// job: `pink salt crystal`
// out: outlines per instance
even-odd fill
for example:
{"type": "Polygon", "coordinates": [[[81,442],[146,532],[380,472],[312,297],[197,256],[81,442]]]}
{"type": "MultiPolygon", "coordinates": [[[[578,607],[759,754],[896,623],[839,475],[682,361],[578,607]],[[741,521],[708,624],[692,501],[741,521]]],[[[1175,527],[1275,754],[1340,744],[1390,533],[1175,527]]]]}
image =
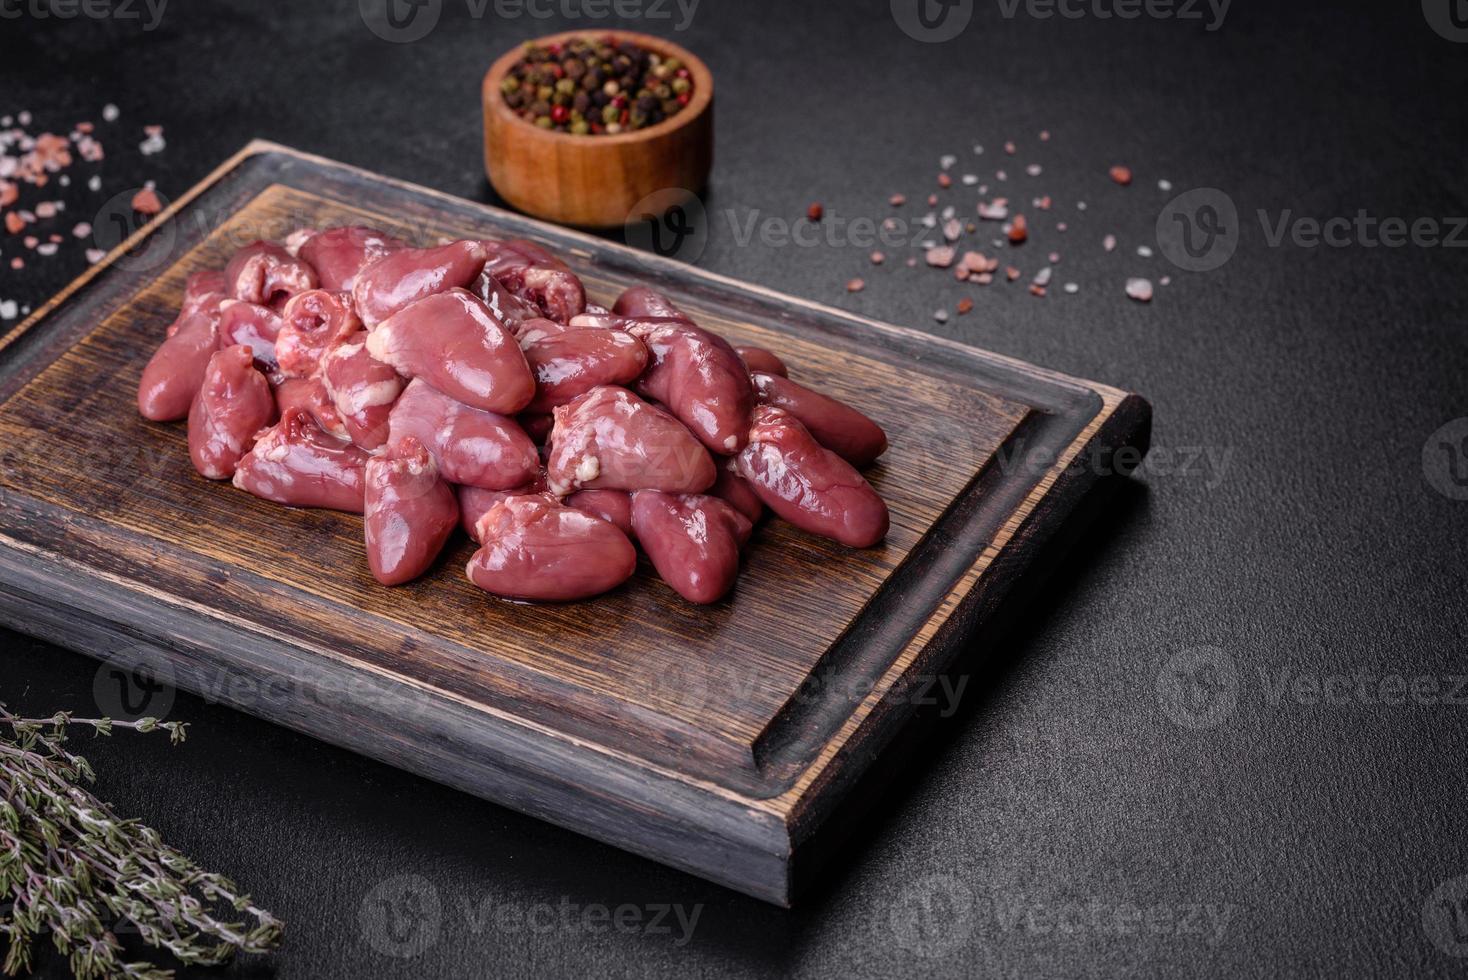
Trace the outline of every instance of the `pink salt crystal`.
{"type": "Polygon", "coordinates": [[[1116,235],[1108,234],[1103,239],[1103,247],[1105,251],[1110,252],[1116,248],[1117,242],[1116,235]]]}
{"type": "Polygon", "coordinates": [[[1153,299],[1153,286],[1149,279],[1141,278],[1129,278],[1126,284],[1126,293],[1128,297],[1138,302],[1147,303],[1153,299]]]}
{"type": "Polygon", "coordinates": [[[905,194],[897,193],[890,196],[889,200],[889,204],[894,207],[903,205],[906,201],[905,194]]]}
{"type": "Polygon", "coordinates": [[[847,291],[852,293],[859,292],[864,289],[865,283],[861,278],[852,278],[846,285],[847,291]]]}
{"type": "Polygon", "coordinates": [[[939,246],[928,249],[925,256],[927,264],[936,268],[947,268],[952,264],[955,253],[954,248],[947,246],[939,246]]]}
{"type": "Polygon", "coordinates": [[[881,265],[885,259],[885,255],[880,251],[875,251],[870,254],[870,260],[873,265],[881,265]]]}
{"type": "Polygon", "coordinates": [[[80,239],[88,237],[92,231],[92,225],[87,222],[80,222],[73,227],[72,233],[75,237],[80,239]]]}

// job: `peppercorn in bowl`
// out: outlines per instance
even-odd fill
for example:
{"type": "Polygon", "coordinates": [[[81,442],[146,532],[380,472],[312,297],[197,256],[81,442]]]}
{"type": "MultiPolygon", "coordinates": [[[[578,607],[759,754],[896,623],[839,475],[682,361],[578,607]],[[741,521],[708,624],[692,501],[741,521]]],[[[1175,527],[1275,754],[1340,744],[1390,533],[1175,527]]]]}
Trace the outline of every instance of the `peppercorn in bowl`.
{"type": "Polygon", "coordinates": [[[705,186],[712,162],[713,77],[700,59],[674,43],[644,33],[618,32],[568,32],[537,39],[506,53],[487,71],[482,88],[486,172],[496,191],[513,207],[545,219],[581,227],[606,228],[625,224],[635,207],[651,195],[676,198],[675,192],[697,193],[705,186]]]}

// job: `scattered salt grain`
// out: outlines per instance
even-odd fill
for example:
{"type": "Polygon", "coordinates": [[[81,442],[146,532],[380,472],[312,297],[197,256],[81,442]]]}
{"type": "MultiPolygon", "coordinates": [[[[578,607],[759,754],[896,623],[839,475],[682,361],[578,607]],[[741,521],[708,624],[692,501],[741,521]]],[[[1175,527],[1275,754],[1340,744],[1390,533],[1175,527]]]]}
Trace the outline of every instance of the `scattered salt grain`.
{"type": "Polygon", "coordinates": [[[156,154],[166,148],[166,142],[164,138],[161,126],[145,126],[146,139],[139,144],[139,150],[145,156],[156,154]]]}
{"type": "Polygon", "coordinates": [[[1157,186],[1162,192],[1168,192],[1172,190],[1173,186],[1169,180],[1163,179],[1159,179],[1157,186]]]}
{"type": "Polygon", "coordinates": [[[984,147],[980,144],[974,144],[972,148],[974,155],[982,155],[984,152],[984,147]]]}
{"type": "Polygon", "coordinates": [[[997,221],[1006,221],[1009,215],[1006,198],[997,198],[990,202],[980,202],[977,207],[977,214],[982,220],[997,221]]]}
{"type": "Polygon", "coordinates": [[[1011,141],[1007,141],[1004,145],[1005,154],[1012,155],[1016,153],[1016,145],[1011,141]]]}
{"type": "Polygon", "coordinates": [[[1048,142],[1051,137],[1050,131],[1046,130],[1042,130],[1039,134],[1039,138],[1041,142],[1048,142]]]}
{"type": "Polygon", "coordinates": [[[1108,234],[1103,239],[1103,247],[1106,252],[1111,252],[1116,248],[1117,242],[1116,236],[1112,234],[1108,234]]]}
{"type": "Polygon", "coordinates": [[[1126,284],[1126,293],[1128,297],[1138,302],[1149,303],[1153,297],[1153,286],[1149,279],[1141,278],[1129,278],[1126,284]]]}
{"type": "Polygon", "coordinates": [[[1026,167],[1026,173],[1031,177],[1038,177],[1042,172],[1042,167],[1038,164],[1031,164],[1026,167]]]}
{"type": "Polygon", "coordinates": [[[47,242],[37,246],[36,250],[37,254],[44,256],[51,256],[56,254],[59,247],[55,242],[47,242]]]}
{"type": "Polygon", "coordinates": [[[1008,179],[1006,171],[1001,169],[1001,170],[996,171],[996,179],[1002,182],[1008,179]]]}
{"type": "Polygon", "coordinates": [[[972,311],[974,305],[972,299],[965,297],[960,299],[957,305],[957,312],[961,315],[965,315],[972,311]]]}
{"type": "Polygon", "coordinates": [[[846,285],[846,290],[851,293],[860,292],[865,286],[864,280],[860,278],[852,278],[846,285]]]}
{"type": "Polygon", "coordinates": [[[943,234],[945,239],[949,242],[953,242],[957,240],[962,233],[962,224],[955,218],[951,218],[943,224],[943,234]]]}
{"type": "Polygon", "coordinates": [[[925,255],[925,260],[929,266],[937,268],[948,268],[954,260],[955,250],[951,247],[943,246],[928,249],[925,255]]]}
{"type": "Polygon", "coordinates": [[[87,222],[79,222],[73,228],[72,233],[76,238],[80,239],[88,237],[92,231],[92,225],[87,222]]]}
{"type": "Polygon", "coordinates": [[[102,116],[103,120],[110,123],[116,121],[120,115],[120,111],[116,105],[110,103],[105,105],[102,110],[102,116]]]}
{"type": "Polygon", "coordinates": [[[106,253],[103,250],[94,248],[86,250],[86,255],[87,261],[91,264],[95,264],[99,262],[104,258],[106,253]]]}
{"type": "Polygon", "coordinates": [[[31,125],[32,120],[32,114],[28,111],[22,111],[17,114],[16,120],[22,127],[31,125]]]}
{"type": "Polygon", "coordinates": [[[1068,294],[1074,294],[1078,292],[1079,287],[1077,283],[1073,282],[1068,282],[1064,284],[1064,291],[1068,294]]]}
{"type": "Polygon", "coordinates": [[[1164,276],[1159,279],[1159,284],[1164,287],[1170,285],[1171,281],[1172,281],[1171,276],[1164,276]]]}
{"type": "Polygon", "coordinates": [[[1137,255],[1144,258],[1149,258],[1153,256],[1153,251],[1148,245],[1140,245],[1137,249],[1137,255]]]}
{"type": "Polygon", "coordinates": [[[978,176],[974,174],[964,174],[961,178],[961,183],[965,186],[976,186],[979,180],[978,176]]]}
{"type": "Polygon", "coordinates": [[[16,301],[12,300],[0,301],[0,319],[9,320],[16,319],[18,308],[16,301]]]}
{"type": "Polygon", "coordinates": [[[93,175],[88,181],[87,188],[93,192],[98,192],[101,188],[101,180],[100,175],[93,175]]]}
{"type": "Polygon", "coordinates": [[[941,169],[946,170],[951,169],[956,163],[957,159],[956,155],[946,154],[940,157],[940,165],[941,169]]]}
{"type": "Polygon", "coordinates": [[[934,320],[939,323],[946,323],[949,319],[949,313],[943,309],[939,309],[933,313],[934,320]]]}
{"type": "Polygon", "coordinates": [[[873,251],[870,255],[870,260],[873,265],[881,265],[885,260],[885,255],[880,251],[873,251]]]}

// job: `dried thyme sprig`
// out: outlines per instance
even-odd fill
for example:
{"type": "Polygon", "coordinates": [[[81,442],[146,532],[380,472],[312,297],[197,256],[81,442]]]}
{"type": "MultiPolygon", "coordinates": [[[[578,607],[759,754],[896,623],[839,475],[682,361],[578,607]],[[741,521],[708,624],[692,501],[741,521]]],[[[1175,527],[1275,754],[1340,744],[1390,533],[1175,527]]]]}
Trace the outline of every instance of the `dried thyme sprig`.
{"type": "Polygon", "coordinates": [[[75,718],[64,711],[44,720],[16,717],[0,702],[0,934],[8,944],[2,969],[11,976],[31,968],[32,944],[46,931],[79,980],[120,977],[155,980],[172,977],[172,972],[147,962],[123,962],[123,948],[114,930],[125,923],[147,944],[167,950],[185,964],[219,965],[238,952],[260,953],[275,948],[281,939],[282,924],[222,876],[203,871],[188,858],[164,844],[157,832],[135,820],[123,820],[81,786],[95,776],[86,760],[64,748],[69,726],[82,725],[105,737],[120,727],[140,732],[167,731],[174,745],[186,738],[186,725],[147,717],[135,722],[75,718]],[[233,921],[242,912],[250,921],[233,921]]]}

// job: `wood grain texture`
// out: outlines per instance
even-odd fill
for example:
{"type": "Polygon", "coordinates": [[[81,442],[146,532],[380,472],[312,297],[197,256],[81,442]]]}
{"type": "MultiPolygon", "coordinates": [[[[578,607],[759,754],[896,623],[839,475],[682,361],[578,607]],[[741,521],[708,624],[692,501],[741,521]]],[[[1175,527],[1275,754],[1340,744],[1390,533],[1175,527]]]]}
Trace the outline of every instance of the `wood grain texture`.
{"type": "MultiPolygon", "coordinates": [[[[635,206],[654,193],[684,191],[692,195],[703,189],[711,169],[713,154],[713,77],[704,63],[689,51],[663,38],[634,32],[597,32],[597,37],[613,36],[666,56],[678,57],[688,68],[694,85],[688,106],[662,122],[645,129],[611,135],[580,136],[537,128],[520,117],[506,104],[499,85],[524,52],[520,45],[497,60],[486,73],[482,87],[486,173],[497,192],[515,207],[550,221],[590,228],[621,227],[635,206]]],[[[586,32],[572,31],[537,39],[542,44],[563,42],[585,36],[586,32]]]]}
{"type": "Polygon", "coordinates": [[[153,233],[172,237],[169,246],[110,256],[107,271],[25,324],[0,353],[0,617],[100,657],[123,650],[164,663],[181,685],[774,901],[790,901],[794,857],[910,713],[914,679],[938,671],[1002,598],[1010,582],[1121,445],[1145,445],[1148,411],[1140,398],[777,295],[590,238],[262,144],[237,156],[153,233]],[[562,253],[602,303],[636,280],[662,287],[700,322],[732,339],[778,350],[797,378],[859,406],[888,429],[892,450],[868,476],[892,508],[892,533],[880,547],[854,552],[772,520],[761,526],[734,594],[711,608],[685,604],[644,565],[628,585],[592,603],[521,606],[492,600],[463,579],[464,541],[425,580],[386,590],[367,573],[356,516],[285,509],[194,475],[180,426],[153,426],[135,415],[136,378],[173,315],[189,272],[222,264],[233,249],[256,238],[282,238],[296,227],[365,222],[426,245],[445,237],[526,235],[562,253]]]}

